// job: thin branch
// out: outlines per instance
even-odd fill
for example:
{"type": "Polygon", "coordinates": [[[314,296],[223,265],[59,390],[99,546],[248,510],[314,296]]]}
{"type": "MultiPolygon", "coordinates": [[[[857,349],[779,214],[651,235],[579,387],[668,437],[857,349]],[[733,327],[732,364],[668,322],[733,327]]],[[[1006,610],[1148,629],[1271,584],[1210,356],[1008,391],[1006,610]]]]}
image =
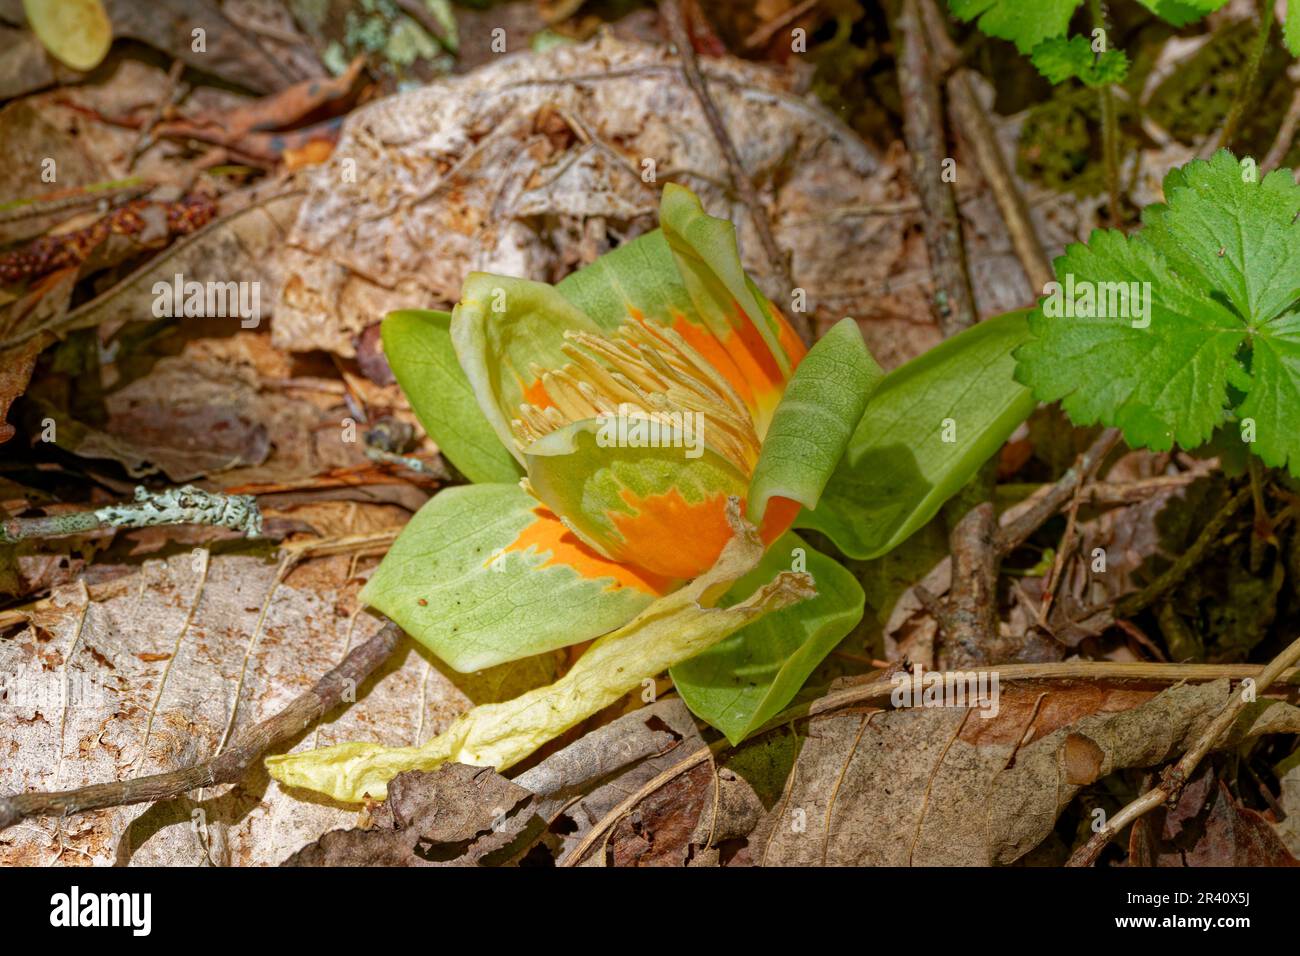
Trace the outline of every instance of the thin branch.
{"type": "Polygon", "coordinates": [[[1023,544],[1034,532],[1072,499],[1080,476],[1094,474],[1121,438],[1118,429],[1105,429],[1074,465],[1056,482],[1027,499],[1014,514],[1011,510],[1003,515],[1002,524],[994,538],[1000,554],[1004,556],[1023,544]]]}
{"type": "Polygon", "coordinates": [[[365,451],[366,457],[377,463],[395,466],[444,482],[455,480],[440,454],[429,460],[407,455],[401,455],[378,448],[367,447],[365,451]]]}
{"type": "Polygon", "coordinates": [[[1110,607],[1095,606],[1084,611],[1075,623],[1089,630],[1103,630],[1118,619],[1131,617],[1158,601],[1174,588],[1196,567],[1219,538],[1223,529],[1232,517],[1251,497],[1251,488],[1245,487],[1237,492],[1208,522],[1190,547],[1163,573],[1141,590],[1127,595],[1110,607]]]}
{"type": "MultiPolygon", "coordinates": [[[[735,189],[748,209],[767,258],[778,280],[788,295],[794,287],[788,255],[779,248],[772,231],[770,222],[754,187],[742,164],[738,153],[715,103],[707,90],[678,0],[660,0],[660,11],[679,56],[683,73],[697,99],[727,164],[735,189]]],[[[811,344],[811,327],[805,314],[789,310],[788,318],[795,331],[806,344],[811,344]]]]}
{"type": "Polygon", "coordinates": [[[26,818],[41,816],[64,816],[97,809],[173,798],[197,789],[238,782],[267,751],[287,743],[343,701],[347,693],[354,693],[359,684],[390,656],[402,633],[395,623],[387,622],[373,637],[350,652],[339,665],[322,677],[312,688],[296,698],[280,712],[241,733],[233,745],[214,758],[186,769],[56,792],[33,792],[0,797],[0,831],[26,818]]]}
{"type": "Polygon", "coordinates": [[[997,523],[992,503],[986,500],[968,511],[954,528],[950,537],[953,571],[948,608],[952,620],[945,632],[950,667],[959,668],[995,662],[999,655],[997,647],[998,627],[996,585],[1000,556],[995,545],[997,523]]]}
{"type": "Polygon", "coordinates": [[[932,311],[945,338],[973,325],[978,321],[953,183],[944,181],[942,167],[948,153],[939,85],[922,30],[916,0],[905,0],[892,28],[898,49],[897,74],[904,116],[904,133],[912,165],[912,182],[920,200],[925,237],[933,285],[932,311]]]}
{"type": "Polygon", "coordinates": [[[955,617],[945,601],[931,592],[924,584],[919,583],[913,586],[913,592],[927,612],[935,618],[941,630],[947,633],[953,633],[959,626],[955,617]]]}
{"type": "Polygon", "coordinates": [[[821,0],[802,0],[802,1],[754,30],[743,42],[744,47],[749,50],[753,50],[767,46],[778,31],[794,22],[815,8],[821,0]]]}
{"type": "Polygon", "coordinates": [[[1037,620],[1039,627],[1046,629],[1052,606],[1056,599],[1056,592],[1059,586],[1066,562],[1076,546],[1076,534],[1078,511],[1080,506],[1083,483],[1088,476],[1081,472],[1078,476],[1075,493],[1072,497],[1067,513],[1067,522],[1052,565],[1043,583],[1042,596],[1038,611],[1037,620]]]}
{"type": "Polygon", "coordinates": [[[225,527],[251,537],[258,537],[262,531],[262,517],[255,498],[247,495],[228,495],[188,486],[151,493],[141,485],[136,488],[134,502],[107,506],[90,511],[29,518],[10,518],[0,523],[0,543],[81,534],[103,528],[138,528],[162,525],[205,525],[225,527]]]}
{"type": "Polygon", "coordinates": [[[178,58],[173,61],[165,78],[163,88],[152,110],[141,126],[127,159],[127,169],[134,169],[141,155],[155,142],[154,131],[168,109],[176,104],[186,93],[186,88],[179,83],[185,68],[185,62],[178,58]]]}
{"type": "MultiPolygon", "coordinates": [[[[1297,129],[1300,124],[1300,82],[1297,82],[1290,105],[1279,127],[1273,143],[1260,164],[1261,171],[1270,171],[1280,166],[1295,141],[1297,129]]],[[[1294,64],[1290,69],[1290,76],[1296,77],[1300,65],[1294,64]]]]}
{"type": "MultiPolygon", "coordinates": [[[[1022,265],[1032,290],[1040,290],[1053,279],[1053,270],[1030,217],[1028,207],[998,142],[996,134],[976,93],[973,70],[954,69],[948,83],[950,111],[962,136],[970,146],[976,162],[1001,212],[1013,247],[1022,265]]],[[[921,15],[936,62],[942,71],[953,69],[960,61],[960,53],[947,33],[944,19],[933,0],[919,0],[921,15]]]]}
{"type": "Polygon", "coordinates": [[[1201,735],[1193,746],[1186,751],[1178,762],[1164,772],[1159,785],[1131,802],[1107,821],[1106,825],[1073,854],[1067,864],[1072,867],[1091,866],[1112,838],[1130,824],[1162,804],[1173,804],[1201,761],[1236,721],[1248,704],[1286,673],[1300,658],[1300,637],[1262,668],[1249,694],[1242,687],[1232,691],[1222,710],[1201,735]]]}

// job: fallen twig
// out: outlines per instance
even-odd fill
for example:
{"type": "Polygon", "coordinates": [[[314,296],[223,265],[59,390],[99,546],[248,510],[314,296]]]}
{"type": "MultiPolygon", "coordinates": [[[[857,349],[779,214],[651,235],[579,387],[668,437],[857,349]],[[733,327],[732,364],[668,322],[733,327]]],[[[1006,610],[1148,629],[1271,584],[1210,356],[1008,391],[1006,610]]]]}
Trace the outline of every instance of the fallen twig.
{"type": "Polygon", "coordinates": [[[227,749],[211,759],[182,770],[94,785],[67,791],[23,793],[0,798],[0,831],[27,817],[73,814],[97,809],[173,798],[200,788],[238,782],[249,767],[259,762],[267,751],[287,743],[343,701],[346,694],[354,692],[361,682],[389,657],[402,634],[397,625],[388,621],[374,636],[350,652],[341,663],[275,715],[249,728],[227,749]]]}
{"type": "Polygon", "coordinates": [[[995,199],[1006,225],[1014,249],[1024,269],[1032,291],[1038,292],[1053,279],[1053,270],[1030,217],[1028,207],[997,141],[996,135],[975,91],[973,71],[964,68],[954,69],[960,61],[960,54],[947,32],[944,19],[933,0],[919,0],[919,8],[937,67],[942,72],[954,70],[948,82],[950,110],[961,134],[971,147],[976,162],[995,199]]]}
{"type": "MultiPolygon", "coordinates": [[[[678,0],[660,0],[660,11],[679,56],[684,76],[698,100],[730,172],[735,189],[748,209],[769,263],[786,294],[794,288],[788,256],[777,245],[769,220],[751,180],[743,167],[738,153],[703,78],[678,0]]],[[[806,344],[811,344],[811,329],[806,314],[783,309],[795,331],[806,344]]]]}
{"type": "Polygon", "coordinates": [[[1044,523],[1054,515],[1072,499],[1080,475],[1093,475],[1120,440],[1120,432],[1116,429],[1105,429],[1073,466],[1065,472],[1055,484],[1047,486],[1017,507],[1004,513],[995,540],[999,553],[1005,556],[1022,544],[1044,523]]]}
{"type": "Polygon", "coordinates": [[[1242,687],[1232,691],[1222,710],[1205,730],[1195,744],[1183,754],[1180,760],[1162,774],[1161,783],[1128,804],[1071,856],[1067,865],[1075,867],[1092,865],[1112,838],[1130,824],[1162,804],[1173,805],[1199,763],[1237,719],[1249,703],[1285,674],[1300,657],[1299,637],[1259,672],[1249,694],[1242,687]]]}
{"type": "Polygon", "coordinates": [[[1141,590],[1127,595],[1110,607],[1093,607],[1084,611],[1075,624],[1092,631],[1103,630],[1118,619],[1131,617],[1153,604],[1179,584],[1218,540],[1220,533],[1232,517],[1251,496],[1251,489],[1247,487],[1237,492],[1208,522],[1190,547],[1163,573],[1141,590]]]}
{"type": "Polygon", "coordinates": [[[769,43],[778,31],[794,22],[816,7],[820,0],[804,0],[773,18],[772,20],[759,26],[747,36],[743,43],[746,49],[752,50],[764,47],[769,43]]]}
{"type": "Polygon", "coordinates": [[[953,183],[944,181],[942,165],[948,152],[939,86],[920,22],[916,0],[904,0],[893,30],[899,51],[897,71],[904,116],[904,133],[912,163],[912,182],[921,203],[923,228],[932,276],[933,293],[931,306],[945,338],[975,324],[977,317],[953,183]]]}
{"type": "Polygon", "coordinates": [[[0,524],[0,542],[11,543],[23,540],[66,536],[85,533],[103,528],[138,528],[162,525],[205,525],[225,527],[252,537],[260,536],[262,529],[262,517],[256,501],[252,496],[232,495],[206,491],[190,485],[152,493],[137,485],[134,502],[105,506],[96,510],[29,518],[10,518],[0,524]]]}
{"type": "Polygon", "coordinates": [[[985,500],[967,512],[954,528],[950,537],[953,566],[953,573],[948,606],[951,619],[944,633],[949,665],[957,669],[996,662],[999,656],[997,646],[998,626],[996,586],[1000,555],[995,545],[996,519],[992,503],[985,500]]]}
{"type": "Polygon", "coordinates": [[[154,130],[168,109],[180,101],[188,90],[179,83],[185,68],[185,61],[178,58],[173,60],[165,79],[163,88],[148,116],[143,122],[135,141],[127,158],[127,167],[133,170],[141,155],[156,141],[153,135],[154,130]]]}
{"type": "MultiPolygon", "coordinates": [[[[1261,171],[1270,171],[1280,166],[1295,140],[1297,129],[1300,124],[1300,82],[1297,82],[1291,102],[1276,134],[1274,141],[1260,165],[1261,171]]],[[[1295,77],[1300,71],[1300,65],[1292,64],[1290,76],[1295,77]]]]}

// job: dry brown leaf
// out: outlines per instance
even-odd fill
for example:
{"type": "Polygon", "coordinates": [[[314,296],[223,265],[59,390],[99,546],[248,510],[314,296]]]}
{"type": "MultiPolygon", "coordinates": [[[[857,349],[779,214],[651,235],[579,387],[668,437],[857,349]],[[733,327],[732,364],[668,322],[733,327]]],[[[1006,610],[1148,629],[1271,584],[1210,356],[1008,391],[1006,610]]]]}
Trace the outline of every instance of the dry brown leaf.
{"type": "Polygon", "coordinates": [[[181,60],[193,68],[218,77],[238,87],[263,93],[275,91],[299,78],[261,46],[256,35],[231,20],[214,0],[155,0],[147,4],[134,0],[104,0],[116,37],[138,40],[181,60]],[[195,29],[203,29],[202,49],[196,49],[195,29]]]}
{"type": "Polygon", "coordinates": [[[286,860],[285,866],[378,866],[474,865],[491,852],[503,850],[501,834],[508,826],[513,832],[512,817],[525,822],[533,816],[527,811],[535,795],[488,768],[450,763],[433,772],[411,771],[398,775],[389,785],[388,798],[368,827],[330,831],[286,860]]]}
{"type": "MultiPolygon", "coordinates": [[[[215,556],[203,576],[201,560],[184,553],[165,562],[147,561],[139,575],[117,579],[88,608],[76,586],[57,591],[57,602],[12,636],[0,640],[0,670],[7,692],[0,705],[0,790],[61,789],[174,769],[211,757],[226,737],[281,709],[371,634],[378,622],[366,615],[352,616],[357,581],[347,581],[348,555],[309,563],[334,572],[296,576],[274,589],[276,564],[253,557],[215,556]],[[65,685],[73,706],[60,704],[65,685]]],[[[287,794],[258,770],[241,784],[156,804],[103,810],[63,820],[33,820],[0,833],[0,865],[134,862],[193,864],[205,860],[234,865],[276,864],[326,831],[355,821],[355,810],[287,794]],[[191,825],[193,811],[203,810],[206,833],[191,825]]],[[[426,740],[476,700],[497,699],[554,679],[550,659],[531,659],[505,669],[454,681],[411,642],[404,642],[386,665],[358,689],[356,704],[304,735],[300,749],[359,738],[408,745],[426,740]]]]}
{"type": "MultiPolygon", "coordinates": [[[[614,237],[628,238],[655,226],[660,184],[672,178],[696,188],[709,211],[738,223],[745,264],[762,284],[771,276],[747,212],[721,185],[729,178],[716,143],[676,63],[661,46],[624,42],[607,35],[585,44],[499,59],[473,72],[380,100],[351,114],[331,162],[311,172],[311,186],[286,251],[286,280],[274,329],[276,344],[296,350],[323,348],[351,357],[354,336],[392,309],[452,304],[468,271],[482,270],[555,281],[608,246],[614,237]],[[657,182],[643,182],[643,160],[653,160],[657,182]]],[[[876,295],[898,261],[905,222],[900,216],[865,215],[862,206],[900,198],[895,173],[825,109],[787,89],[781,74],[741,60],[719,57],[702,64],[748,173],[765,192],[778,242],[792,251],[795,280],[828,315],[871,319],[876,295]]],[[[788,308],[787,291],[769,288],[788,308]]]]}
{"type": "Polygon", "coordinates": [[[394,778],[386,802],[367,824],[347,831],[333,831],[285,861],[292,865],[491,865],[516,861],[542,839],[546,844],[540,851],[555,860],[578,843],[597,820],[654,776],[702,745],[695,722],[680,698],[672,697],[630,713],[590,732],[509,781],[492,769],[448,763],[433,772],[411,771],[394,778]]]}
{"type": "MultiPolygon", "coordinates": [[[[783,817],[768,820],[764,858],[767,864],[983,865],[1012,863],[1041,844],[1079,788],[1119,769],[1159,765],[1180,754],[1199,736],[1228,698],[1227,680],[1173,688],[1140,703],[1142,692],[1091,685],[1004,685],[998,715],[989,721],[966,709],[934,708],[838,715],[812,721],[783,817]],[[799,833],[790,826],[790,809],[804,809],[807,827],[799,833]],[[1020,743],[1031,730],[1035,740],[1020,743]]],[[[1277,701],[1254,708],[1235,738],[1269,732],[1295,732],[1300,726],[1300,709],[1277,701]]]]}
{"type": "Polygon", "coordinates": [[[1261,814],[1237,802],[1221,778],[1218,769],[1209,762],[1201,765],[1180,796],[1174,810],[1158,808],[1135,825],[1131,832],[1129,865],[1170,867],[1205,866],[1231,867],[1274,866],[1300,866],[1300,862],[1288,850],[1282,838],[1261,814]]]}
{"type": "MultiPolygon", "coordinates": [[[[988,720],[967,708],[847,709],[814,718],[752,740],[719,759],[716,792],[710,767],[704,763],[647,795],[610,830],[603,854],[589,848],[581,863],[668,861],[701,865],[1006,865],[1022,858],[1048,840],[1061,813],[1083,787],[1121,769],[1159,766],[1185,751],[1219,712],[1230,690],[1227,680],[1198,685],[1181,685],[1157,693],[1154,687],[1095,682],[1003,683],[997,715],[988,720]]],[[[1226,742],[1227,747],[1266,733],[1294,733],[1300,730],[1300,709],[1277,700],[1251,705],[1226,742]]]]}

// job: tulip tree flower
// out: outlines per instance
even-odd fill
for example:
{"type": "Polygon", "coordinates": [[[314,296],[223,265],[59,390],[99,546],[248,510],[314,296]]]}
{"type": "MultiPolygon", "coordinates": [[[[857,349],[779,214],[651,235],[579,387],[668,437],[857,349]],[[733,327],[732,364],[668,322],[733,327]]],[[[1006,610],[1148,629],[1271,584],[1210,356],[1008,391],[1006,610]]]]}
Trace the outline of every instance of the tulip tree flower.
{"type": "MultiPolygon", "coordinates": [[[[807,351],[781,313],[743,271],[732,224],[707,215],[692,192],[671,184],[663,190],[659,229],[625,244],[554,285],[479,273],[469,275],[453,313],[395,312],[383,324],[384,349],[414,410],[443,453],[473,483],[441,490],[408,524],[366,586],[361,600],[387,615],[456,671],[472,672],[595,639],[561,680],[505,702],[479,705],[423,746],[397,749],[359,742],[267,759],[273,777],[345,800],[383,797],[394,774],[451,760],[504,769],[586,717],[669,669],[688,707],[737,742],[776,714],[863,613],[864,593],[853,575],[789,530],[801,511],[811,514],[845,452],[870,454],[864,411],[882,376],[852,319],[844,319],[807,351]]],[[[919,459],[926,496],[889,507],[903,522],[889,528],[899,540],[930,516],[1031,408],[992,356],[1003,348],[976,354],[972,375],[1000,374],[989,386],[1016,396],[1018,404],[986,429],[982,444],[919,459]]],[[[890,402],[923,411],[954,370],[942,364],[894,390],[890,402]]],[[[855,504],[826,508],[815,525],[856,557],[855,504]]],[[[883,415],[902,418],[886,401],[883,415]]]]}

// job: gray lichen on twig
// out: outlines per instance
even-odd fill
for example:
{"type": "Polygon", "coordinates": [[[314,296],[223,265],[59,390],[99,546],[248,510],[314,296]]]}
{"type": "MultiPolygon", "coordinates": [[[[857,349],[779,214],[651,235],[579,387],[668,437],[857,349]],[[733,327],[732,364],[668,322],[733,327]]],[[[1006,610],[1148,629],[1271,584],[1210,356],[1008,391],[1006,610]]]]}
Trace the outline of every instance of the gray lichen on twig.
{"type": "Polygon", "coordinates": [[[252,495],[224,495],[188,485],[152,493],[140,485],[136,487],[134,503],[108,506],[95,511],[102,524],[118,527],[143,527],[172,524],[196,524],[226,527],[252,537],[260,536],[262,529],[262,517],[255,499],[252,495]]]}
{"type": "Polygon", "coordinates": [[[107,527],[122,528],[138,528],[162,525],[206,525],[229,528],[251,538],[260,536],[263,526],[261,513],[255,498],[250,495],[228,495],[187,485],[154,493],[137,485],[133,502],[110,505],[90,511],[30,518],[12,518],[0,523],[0,541],[11,542],[30,539],[71,535],[107,527]]]}

